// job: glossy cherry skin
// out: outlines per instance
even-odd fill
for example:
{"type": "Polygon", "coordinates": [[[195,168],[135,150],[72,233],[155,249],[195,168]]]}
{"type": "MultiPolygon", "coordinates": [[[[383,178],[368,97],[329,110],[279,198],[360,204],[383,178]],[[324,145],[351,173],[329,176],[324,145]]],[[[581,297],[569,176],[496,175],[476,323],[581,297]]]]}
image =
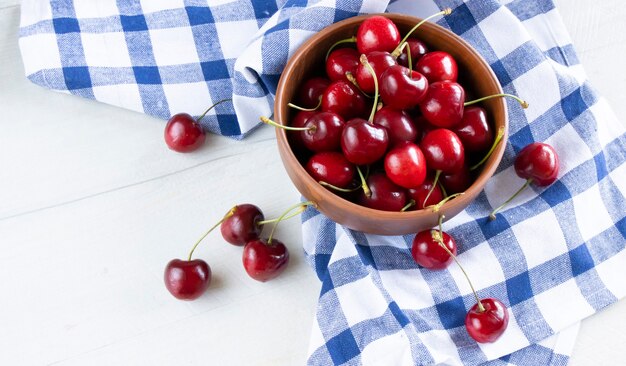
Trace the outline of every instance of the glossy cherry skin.
{"type": "Polygon", "coordinates": [[[439,185],[435,186],[427,201],[425,201],[426,198],[433,185],[434,181],[432,177],[427,176],[423,183],[416,188],[408,190],[409,198],[413,199],[416,203],[413,209],[422,209],[428,206],[434,205],[440,202],[444,197],[439,185]]]}
{"type": "Polygon", "coordinates": [[[380,95],[385,105],[402,110],[415,108],[421,100],[425,97],[428,89],[428,82],[424,76],[415,71],[411,72],[408,68],[398,65],[388,67],[380,77],[380,95]]]}
{"type": "Polygon", "coordinates": [[[442,171],[445,174],[452,174],[462,169],[464,165],[465,157],[463,145],[458,137],[452,131],[445,129],[437,129],[427,133],[423,138],[420,145],[426,159],[427,165],[430,169],[442,171]]]}
{"type": "Polygon", "coordinates": [[[322,95],[326,89],[331,83],[331,81],[325,78],[321,77],[314,77],[304,82],[299,90],[298,97],[298,102],[300,107],[307,108],[315,108],[319,103],[319,99],[322,95]]]}
{"type": "Polygon", "coordinates": [[[289,260],[289,253],[285,245],[277,239],[273,238],[271,243],[268,244],[266,239],[261,239],[248,242],[244,247],[242,259],[244,268],[249,276],[257,281],[264,282],[271,280],[281,274],[287,267],[289,260]]]}
{"type": "Polygon", "coordinates": [[[456,81],[458,76],[458,70],[457,63],[451,55],[442,51],[436,51],[427,53],[420,58],[415,67],[415,69],[426,77],[430,83],[447,80],[452,81],[456,81]]]}
{"type": "Polygon", "coordinates": [[[389,19],[383,16],[375,15],[363,21],[357,30],[356,39],[356,43],[359,54],[367,54],[374,51],[382,51],[391,52],[398,46],[401,40],[400,34],[395,24],[389,19]]]}
{"type": "Polygon", "coordinates": [[[451,128],[461,121],[463,114],[465,99],[465,92],[462,86],[455,82],[449,81],[435,82],[430,84],[426,95],[419,105],[421,113],[429,123],[436,126],[446,128],[451,128]]]}
{"type": "Polygon", "coordinates": [[[201,125],[190,115],[186,113],[179,113],[172,116],[167,122],[164,133],[165,142],[170,149],[179,152],[190,152],[197,149],[204,144],[205,138],[205,133],[201,125]]]}
{"type": "MultiPolygon", "coordinates": [[[[295,116],[290,122],[289,126],[294,127],[304,127],[309,118],[319,112],[315,111],[298,111],[295,116]]],[[[303,141],[301,137],[302,133],[292,132],[287,132],[287,136],[291,146],[295,153],[299,153],[303,152],[306,148],[303,141]]]]}
{"type": "Polygon", "coordinates": [[[367,101],[361,92],[353,85],[349,81],[340,80],[331,83],[325,91],[322,97],[322,111],[328,112],[332,112],[337,114],[346,120],[357,117],[362,117],[367,116],[369,110],[367,101]]]}
{"type": "Polygon", "coordinates": [[[359,203],[366,207],[386,211],[394,211],[399,212],[407,203],[406,191],[401,187],[395,184],[383,173],[372,173],[367,180],[367,184],[371,192],[371,196],[367,197],[362,190],[359,197],[359,203]]]}
{"type": "Polygon", "coordinates": [[[404,50],[397,58],[397,63],[403,66],[408,67],[408,52],[411,52],[411,59],[414,66],[422,56],[428,52],[428,49],[425,43],[417,39],[413,38],[407,39],[408,46],[404,50]]]}
{"type": "Polygon", "coordinates": [[[475,106],[469,106],[464,109],[463,116],[461,122],[455,125],[452,130],[455,132],[462,142],[466,151],[474,152],[485,151],[489,149],[493,143],[494,137],[493,132],[487,120],[486,112],[483,108],[475,106]]]}
{"type": "Polygon", "coordinates": [[[340,141],[345,124],[342,118],[337,114],[330,112],[319,112],[308,118],[304,126],[311,129],[305,131],[295,132],[300,134],[300,137],[305,147],[310,150],[315,152],[339,150],[340,145],[340,141]]]}
{"type": "Polygon", "coordinates": [[[465,319],[465,326],[470,336],[479,343],[488,343],[495,342],[504,332],[508,325],[509,316],[505,305],[497,299],[489,298],[479,300],[486,311],[480,312],[478,307],[478,303],[473,306],[468,312],[465,319]]]}
{"type": "Polygon", "coordinates": [[[423,183],[426,177],[426,161],[422,152],[418,146],[411,142],[400,142],[386,154],[384,161],[384,166],[387,177],[396,184],[405,188],[417,188],[423,183]]]}
{"type": "Polygon", "coordinates": [[[515,170],[518,176],[524,179],[532,179],[532,183],[541,186],[547,186],[553,183],[557,178],[559,170],[559,158],[552,146],[540,142],[536,142],[528,145],[519,152],[514,163],[515,170]]]}
{"type": "Polygon", "coordinates": [[[376,112],[373,121],[375,125],[386,127],[389,140],[389,146],[393,146],[398,143],[404,141],[415,141],[418,135],[419,131],[409,115],[405,111],[392,108],[384,105],[381,109],[376,112]]]}
{"type": "Polygon", "coordinates": [[[354,75],[360,62],[359,61],[360,54],[355,49],[349,48],[340,48],[342,49],[337,49],[331,52],[325,64],[326,69],[326,73],[332,81],[343,80],[347,80],[345,74],[349,72],[354,75]]]}
{"type": "Polygon", "coordinates": [[[262,212],[257,206],[250,204],[242,204],[236,206],[232,215],[224,220],[220,226],[221,233],[224,239],[231,244],[240,246],[244,245],[249,241],[258,239],[262,231],[263,225],[258,225],[258,222],[264,220],[264,216],[262,212]]]}
{"type": "Polygon", "coordinates": [[[167,290],[176,298],[182,300],[192,300],[196,299],[202,295],[210,285],[211,277],[211,270],[208,264],[204,261],[200,259],[196,259],[189,261],[177,259],[173,259],[167,265],[164,272],[164,280],[167,290]]]}
{"type": "MultiPolygon", "coordinates": [[[[387,52],[372,52],[367,55],[367,59],[373,70],[380,85],[380,80],[381,76],[388,68],[397,64],[396,60],[387,52]]],[[[373,94],[375,90],[374,78],[368,68],[362,64],[360,64],[357,69],[355,76],[358,84],[362,91],[369,94],[373,94]]]]}
{"type": "Polygon", "coordinates": [[[341,148],[346,159],[356,165],[365,165],[373,163],[382,158],[386,151],[388,146],[388,137],[386,128],[377,125],[371,124],[367,120],[357,118],[348,121],[343,131],[341,138],[341,148]]]}
{"type": "MultiPolygon", "coordinates": [[[[412,256],[416,263],[425,268],[436,270],[446,268],[453,260],[453,259],[438,242],[433,238],[433,234],[438,234],[437,230],[432,229],[422,231],[416,234],[412,243],[412,256]]],[[[455,256],[457,252],[457,246],[455,240],[445,232],[443,232],[442,242],[455,256]]]]}
{"type": "Polygon", "coordinates": [[[470,187],[473,182],[473,178],[469,169],[465,164],[460,170],[454,173],[450,174],[445,174],[441,175],[439,179],[446,191],[449,195],[466,191],[470,187]]]}
{"type": "Polygon", "coordinates": [[[340,188],[345,188],[351,185],[355,176],[356,171],[354,165],[347,160],[340,152],[320,152],[311,157],[305,167],[308,173],[317,181],[322,181],[333,185],[340,188]]]}

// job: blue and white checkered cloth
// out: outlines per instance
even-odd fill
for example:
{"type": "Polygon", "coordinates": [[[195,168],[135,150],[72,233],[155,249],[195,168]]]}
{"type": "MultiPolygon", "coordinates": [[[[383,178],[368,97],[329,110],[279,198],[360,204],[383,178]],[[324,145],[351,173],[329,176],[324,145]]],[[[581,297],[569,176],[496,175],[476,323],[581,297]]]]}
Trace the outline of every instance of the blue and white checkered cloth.
{"type": "Polygon", "coordinates": [[[233,105],[220,104],[202,123],[213,132],[238,138],[255,128],[259,116],[271,114],[273,96],[280,73],[289,55],[309,36],[329,24],[360,13],[388,11],[407,13],[423,17],[450,6],[454,12],[439,22],[470,42],[488,60],[506,92],[521,95],[531,104],[525,111],[516,103],[508,103],[511,124],[506,153],[497,172],[477,200],[443,227],[457,239],[460,258],[481,296],[501,299],[509,309],[509,328],[495,344],[476,344],[465,332],[463,319],[475,299],[456,265],[439,272],[419,268],[410,257],[411,236],[385,237],[350,231],[308,208],[303,217],[304,252],[323,284],[311,338],[309,364],[421,365],[425,364],[566,365],[577,334],[579,321],[626,295],[626,135],[607,104],[590,86],[552,0],[398,0],[391,3],[381,0],[257,0],[172,0],[99,0],[51,1],[23,0],[20,45],[27,75],[32,81],[52,89],[64,91],[165,118],[180,111],[198,115],[210,104],[233,95],[233,105]],[[529,189],[491,223],[486,216],[523,183],[511,167],[516,153],[531,141],[544,141],[554,146],[561,159],[560,179],[550,187],[529,189]]]}

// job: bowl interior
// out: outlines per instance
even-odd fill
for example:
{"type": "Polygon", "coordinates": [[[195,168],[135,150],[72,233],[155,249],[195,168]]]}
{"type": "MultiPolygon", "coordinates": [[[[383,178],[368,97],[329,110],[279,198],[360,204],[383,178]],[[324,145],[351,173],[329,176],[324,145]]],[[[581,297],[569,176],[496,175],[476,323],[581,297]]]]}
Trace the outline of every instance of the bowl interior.
{"type": "MultiPolygon", "coordinates": [[[[280,154],[286,169],[296,187],[304,197],[317,203],[319,210],[331,219],[352,229],[376,234],[393,235],[412,233],[437,225],[438,214],[429,209],[405,212],[390,212],[375,210],[358,205],[342,198],[320,186],[306,171],[290,148],[285,130],[277,129],[277,138],[280,154]]],[[[296,113],[286,105],[295,100],[299,88],[306,79],[318,75],[323,75],[325,54],[336,41],[354,36],[362,21],[372,15],[366,15],[347,19],[329,26],[306,41],[293,55],[286,66],[279,82],[276,95],[274,116],[278,123],[287,125],[296,113]]],[[[499,82],[487,63],[475,50],[459,37],[434,23],[426,22],[413,35],[428,44],[430,50],[441,50],[449,53],[456,59],[459,69],[459,82],[465,87],[468,98],[503,93],[499,82]]],[[[499,98],[481,102],[495,131],[501,127],[505,127],[505,137],[485,164],[471,187],[461,196],[454,199],[443,205],[440,211],[448,219],[459,213],[478,195],[495,171],[504,151],[508,125],[505,101],[499,98]]],[[[381,14],[391,19],[396,24],[402,35],[406,34],[421,19],[401,14],[381,14]]]]}

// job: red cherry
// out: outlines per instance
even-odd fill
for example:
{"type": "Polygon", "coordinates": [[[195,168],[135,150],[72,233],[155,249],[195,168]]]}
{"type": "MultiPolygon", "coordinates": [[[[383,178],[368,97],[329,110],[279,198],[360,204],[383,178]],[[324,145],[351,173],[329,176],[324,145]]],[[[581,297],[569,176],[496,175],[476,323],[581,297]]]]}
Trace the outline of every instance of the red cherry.
{"type": "Polygon", "coordinates": [[[202,146],[205,140],[205,133],[201,125],[190,115],[186,113],[179,113],[172,116],[168,121],[165,128],[164,136],[167,146],[172,150],[179,152],[190,152],[197,149],[202,146]]]}
{"type": "Polygon", "coordinates": [[[428,87],[428,82],[423,75],[415,71],[411,71],[407,68],[399,65],[394,65],[386,69],[380,77],[380,95],[384,103],[389,106],[402,110],[407,109],[411,109],[417,106],[420,101],[425,97],[428,87]]]}
{"type": "Polygon", "coordinates": [[[322,181],[330,184],[336,187],[345,188],[352,184],[355,176],[355,168],[340,152],[321,152],[312,156],[306,165],[307,172],[317,181],[322,181]]]}
{"type": "Polygon", "coordinates": [[[390,146],[393,146],[399,142],[406,141],[415,141],[419,132],[418,129],[413,122],[408,114],[404,111],[395,109],[390,107],[384,106],[374,114],[373,124],[385,127],[387,131],[390,146]]]}
{"type": "Polygon", "coordinates": [[[422,140],[420,146],[427,162],[427,166],[431,169],[443,172],[445,174],[451,174],[463,169],[465,156],[463,146],[459,138],[452,131],[445,129],[436,129],[426,134],[422,140]]]}
{"type": "Polygon", "coordinates": [[[408,67],[408,52],[412,53],[411,54],[411,59],[414,66],[422,56],[428,52],[428,49],[425,43],[417,39],[413,38],[410,38],[406,41],[408,45],[404,50],[397,58],[397,63],[403,66],[408,67]]]}
{"type": "Polygon", "coordinates": [[[465,326],[470,336],[479,343],[487,343],[495,342],[504,332],[508,325],[509,316],[505,305],[497,299],[490,298],[486,298],[479,301],[485,309],[481,310],[478,303],[473,306],[468,312],[465,319],[465,326]]]}
{"type": "MultiPolygon", "coordinates": [[[[367,54],[367,60],[374,70],[377,80],[380,80],[381,76],[388,68],[397,64],[396,60],[387,52],[372,52],[367,54]]],[[[357,83],[363,92],[370,94],[374,93],[375,89],[374,77],[366,66],[361,63],[358,67],[355,75],[357,83]]]]}
{"type": "Polygon", "coordinates": [[[316,107],[319,103],[320,98],[326,89],[331,83],[328,79],[321,77],[314,77],[304,82],[299,91],[298,98],[298,102],[300,107],[307,108],[311,109],[316,107]]]}
{"type": "Polygon", "coordinates": [[[362,22],[357,31],[356,40],[358,52],[361,54],[367,54],[374,51],[383,51],[390,52],[396,48],[399,44],[401,39],[400,34],[395,24],[389,19],[383,16],[375,15],[362,22]]]}
{"type": "Polygon", "coordinates": [[[231,244],[241,246],[246,244],[247,242],[258,239],[263,227],[264,226],[257,223],[264,220],[264,216],[262,212],[257,206],[250,204],[241,204],[234,207],[231,215],[224,219],[220,227],[221,232],[224,239],[231,244]]]}
{"type": "Polygon", "coordinates": [[[308,118],[304,127],[308,128],[308,130],[298,132],[305,146],[310,150],[316,152],[338,150],[340,145],[341,138],[345,123],[339,115],[331,112],[320,112],[308,118]]]}
{"type": "Polygon", "coordinates": [[[436,51],[427,53],[420,58],[415,67],[415,69],[426,77],[430,83],[447,80],[452,81],[456,81],[458,76],[458,70],[457,63],[451,55],[442,51],[436,51]]]}
{"type": "Polygon", "coordinates": [[[353,118],[366,116],[368,111],[368,106],[364,96],[350,82],[341,80],[331,83],[322,95],[322,111],[335,113],[347,120],[353,118]]]}
{"type": "Polygon", "coordinates": [[[432,124],[439,127],[448,128],[453,127],[461,121],[463,114],[465,98],[465,92],[462,86],[455,82],[449,81],[442,81],[430,84],[426,95],[419,105],[422,115],[432,124]]]}
{"type": "Polygon", "coordinates": [[[434,205],[440,202],[444,198],[441,190],[437,184],[433,189],[434,181],[432,177],[427,176],[422,184],[416,188],[408,190],[409,197],[415,201],[415,209],[422,209],[428,206],[434,205]],[[429,192],[432,188],[433,190],[429,197],[427,201],[425,201],[429,192]]]}
{"type": "Polygon", "coordinates": [[[343,80],[347,80],[345,74],[349,72],[354,75],[360,62],[359,61],[359,54],[355,49],[349,48],[342,48],[332,51],[326,61],[326,72],[328,76],[332,81],[343,80]]]}
{"type": "Polygon", "coordinates": [[[387,131],[384,127],[371,124],[367,121],[359,118],[349,120],[344,129],[341,138],[341,148],[347,160],[357,165],[365,165],[373,163],[383,157],[387,149],[388,143],[388,138],[387,131]]]}
{"type": "Polygon", "coordinates": [[[558,156],[552,146],[540,142],[536,142],[528,145],[519,152],[514,163],[516,173],[520,177],[526,179],[532,179],[532,183],[541,186],[547,186],[553,183],[557,178],[559,170],[559,161],[558,156]]]}
{"type": "MultiPolygon", "coordinates": [[[[411,253],[416,263],[425,268],[436,270],[446,268],[453,260],[452,256],[447,252],[433,236],[434,233],[438,234],[437,230],[425,230],[416,234],[413,240],[411,253]]],[[[455,240],[444,231],[442,236],[445,247],[455,256],[457,252],[457,246],[455,240]]]]}
{"type": "Polygon", "coordinates": [[[188,261],[177,259],[173,259],[166,266],[164,274],[164,280],[167,290],[176,298],[182,300],[194,300],[203,294],[210,285],[211,277],[211,270],[209,266],[205,261],[198,259],[188,261]]]}
{"type": "Polygon", "coordinates": [[[488,150],[493,142],[494,138],[493,132],[487,120],[486,112],[483,108],[470,106],[465,108],[461,122],[454,126],[453,130],[461,140],[466,151],[476,152],[488,150]]]}
{"type": "Polygon", "coordinates": [[[400,142],[386,154],[384,161],[384,167],[388,178],[398,185],[405,188],[416,188],[420,186],[426,177],[426,161],[422,152],[417,145],[411,142],[400,142]]]}
{"type": "Polygon", "coordinates": [[[368,197],[361,191],[359,198],[359,203],[364,206],[369,208],[387,211],[400,211],[406,204],[406,191],[392,182],[385,174],[379,173],[372,173],[367,180],[367,184],[372,194],[368,197]]]}
{"type": "Polygon", "coordinates": [[[446,175],[442,175],[440,178],[440,181],[443,186],[448,194],[453,194],[463,192],[467,190],[473,182],[473,180],[469,169],[465,164],[460,170],[454,173],[446,175]]]}
{"type": "Polygon", "coordinates": [[[244,268],[250,277],[261,282],[265,282],[274,278],[281,274],[287,267],[289,259],[289,253],[285,245],[281,242],[274,238],[270,243],[263,239],[255,240],[248,242],[244,247],[242,260],[244,268]]]}
{"type": "MultiPolygon", "coordinates": [[[[291,127],[301,128],[305,127],[306,123],[310,117],[311,117],[319,112],[313,111],[299,111],[292,120],[290,124],[291,127]]],[[[303,141],[301,137],[302,133],[289,133],[288,136],[291,145],[294,150],[298,151],[305,147],[303,141]]]]}

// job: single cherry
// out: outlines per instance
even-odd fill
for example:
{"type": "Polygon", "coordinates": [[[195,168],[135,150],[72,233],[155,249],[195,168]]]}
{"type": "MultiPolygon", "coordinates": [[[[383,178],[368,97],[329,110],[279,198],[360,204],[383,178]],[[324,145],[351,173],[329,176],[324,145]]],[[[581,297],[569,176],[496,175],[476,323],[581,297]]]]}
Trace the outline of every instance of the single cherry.
{"type": "Polygon", "coordinates": [[[319,104],[320,98],[328,86],[330,85],[331,81],[325,78],[321,77],[314,77],[304,82],[299,90],[298,97],[298,102],[301,107],[308,108],[315,108],[319,104]]]}
{"type": "Polygon", "coordinates": [[[350,82],[343,80],[332,82],[322,95],[322,111],[328,112],[332,112],[337,114],[346,120],[357,117],[363,117],[367,114],[368,108],[368,104],[362,93],[350,82]]]}
{"type": "Polygon", "coordinates": [[[455,132],[462,142],[466,151],[474,152],[485,151],[490,147],[494,139],[494,133],[487,120],[486,110],[481,107],[470,106],[465,108],[462,119],[459,123],[454,126],[452,130],[455,132]]]}
{"type": "Polygon", "coordinates": [[[425,117],[427,121],[433,125],[444,128],[451,128],[460,122],[463,116],[465,97],[465,92],[462,86],[455,82],[450,81],[431,82],[425,97],[421,101],[419,105],[421,113],[425,117]]]}
{"type": "Polygon", "coordinates": [[[383,51],[390,52],[396,48],[400,43],[401,36],[395,24],[389,19],[380,15],[375,15],[364,20],[358,28],[356,36],[357,49],[360,54],[367,54],[376,51],[383,51]]]}
{"type": "Polygon", "coordinates": [[[507,327],[509,316],[505,305],[499,300],[492,298],[480,299],[480,302],[475,304],[468,312],[465,319],[465,326],[470,336],[479,343],[489,343],[494,342],[503,334],[507,327]],[[479,304],[482,304],[482,311],[480,308],[479,304]]]}
{"type": "Polygon", "coordinates": [[[407,46],[399,56],[398,55],[397,61],[401,66],[409,67],[408,60],[409,59],[408,54],[410,51],[413,67],[421,57],[428,52],[428,48],[425,43],[415,38],[410,38],[406,40],[407,46]]]}
{"type": "Polygon", "coordinates": [[[388,178],[396,184],[405,188],[417,188],[423,183],[426,177],[426,161],[422,152],[418,146],[411,142],[400,142],[386,154],[384,161],[384,167],[388,178]]]}
{"type": "Polygon", "coordinates": [[[394,183],[383,173],[372,173],[367,179],[367,185],[372,193],[368,196],[365,192],[362,191],[359,198],[359,203],[364,206],[374,209],[386,211],[401,211],[406,204],[407,200],[405,190],[394,183]]]}
{"type": "Polygon", "coordinates": [[[458,76],[458,68],[455,60],[449,53],[442,51],[434,51],[425,54],[420,58],[415,67],[416,71],[424,75],[430,83],[447,80],[450,81],[456,81],[458,76]]]}
{"type": "Polygon", "coordinates": [[[442,172],[446,174],[452,174],[462,169],[465,157],[463,145],[457,135],[453,132],[447,129],[440,128],[429,132],[422,139],[420,146],[427,162],[427,166],[431,169],[442,172]]]}
{"type": "Polygon", "coordinates": [[[325,65],[327,76],[333,81],[342,80],[346,80],[346,73],[355,74],[359,64],[359,54],[355,49],[349,48],[342,48],[333,51],[330,53],[325,65]]]}
{"type": "Polygon", "coordinates": [[[281,274],[287,267],[289,259],[289,253],[285,245],[277,239],[269,240],[258,239],[248,242],[244,247],[242,259],[244,268],[249,276],[257,281],[264,282],[271,280],[281,274]]]}
{"type": "Polygon", "coordinates": [[[415,209],[424,209],[424,208],[438,203],[445,198],[439,186],[434,184],[434,181],[432,177],[427,176],[423,183],[416,188],[410,189],[408,191],[409,196],[415,203],[415,209]],[[428,198],[426,201],[428,194],[432,189],[432,192],[428,198]]]}
{"type": "Polygon", "coordinates": [[[208,264],[204,261],[200,259],[188,260],[173,259],[166,266],[164,274],[164,280],[167,290],[176,298],[182,300],[194,300],[201,296],[209,286],[211,281],[211,270],[208,264]]]}
{"type": "Polygon", "coordinates": [[[436,238],[439,232],[435,230],[425,230],[416,234],[412,243],[412,256],[416,263],[425,268],[436,270],[446,268],[453,260],[451,253],[456,256],[457,250],[457,246],[455,241],[451,236],[444,232],[442,232],[443,243],[448,250],[445,250],[436,238]]]}
{"type": "Polygon", "coordinates": [[[264,123],[290,131],[295,131],[300,134],[299,139],[307,149],[316,152],[338,150],[340,145],[340,141],[345,124],[340,116],[331,112],[320,112],[312,115],[307,119],[303,127],[299,127],[285,126],[275,122],[265,117],[259,119],[264,123]]]}
{"type": "Polygon", "coordinates": [[[426,78],[418,72],[410,70],[403,66],[395,65],[387,68],[380,77],[380,95],[384,103],[389,106],[402,110],[407,109],[411,109],[417,106],[420,101],[425,97],[428,89],[428,82],[426,78]]]}
{"type": "Polygon", "coordinates": [[[252,204],[241,204],[235,206],[232,210],[232,215],[229,215],[221,224],[220,228],[223,238],[228,242],[234,245],[242,246],[246,244],[247,242],[258,239],[262,231],[263,225],[258,223],[264,221],[264,216],[261,210],[256,206],[252,204]]]}
{"type": "Polygon", "coordinates": [[[559,159],[557,154],[553,147],[547,144],[540,142],[535,142],[528,145],[521,150],[516,157],[514,165],[516,173],[520,178],[527,179],[522,187],[500,206],[493,210],[490,216],[491,221],[495,219],[495,214],[504,207],[532,183],[538,186],[547,186],[553,183],[557,179],[559,170],[559,159]]]}
{"type": "Polygon", "coordinates": [[[306,170],[316,181],[325,183],[340,188],[345,188],[351,185],[355,177],[356,170],[353,164],[351,164],[340,152],[321,152],[312,156],[306,165],[306,170]]]}
{"type": "Polygon", "coordinates": [[[409,114],[402,110],[398,110],[384,105],[382,108],[375,112],[373,123],[386,128],[389,141],[389,146],[393,146],[398,143],[404,141],[415,141],[418,135],[419,131],[409,114]]]}
{"type": "Polygon", "coordinates": [[[168,121],[165,128],[164,135],[166,143],[170,149],[179,152],[190,152],[197,149],[204,144],[205,138],[205,133],[201,125],[190,115],[186,113],[179,113],[172,116],[168,121]]]}
{"type": "Polygon", "coordinates": [[[363,92],[370,94],[374,93],[375,90],[374,79],[380,80],[381,76],[388,68],[397,64],[396,60],[387,52],[375,51],[377,52],[371,52],[367,54],[367,60],[374,71],[374,75],[369,71],[367,67],[361,64],[357,68],[355,77],[358,85],[363,92]]]}

